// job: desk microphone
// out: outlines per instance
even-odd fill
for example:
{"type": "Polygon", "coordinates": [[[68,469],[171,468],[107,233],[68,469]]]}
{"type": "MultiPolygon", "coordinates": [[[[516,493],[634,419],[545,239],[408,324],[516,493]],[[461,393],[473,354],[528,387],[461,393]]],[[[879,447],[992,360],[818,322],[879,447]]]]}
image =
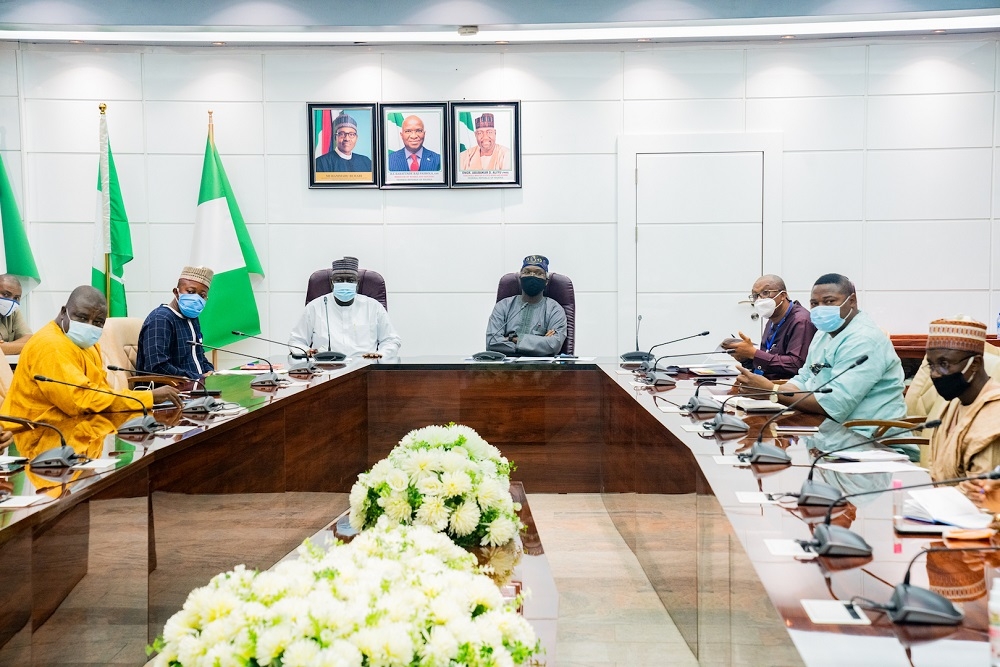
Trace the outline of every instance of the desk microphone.
{"type": "Polygon", "coordinates": [[[799,541],[804,546],[821,556],[834,557],[854,557],[871,555],[873,549],[861,536],[849,529],[831,524],[832,512],[835,506],[848,498],[879,494],[889,491],[896,491],[955,484],[966,481],[990,479],[1000,479],[1000,465],[989,472],[971,476],[892,487],[864,491],[848,494],[842,494],[829,503],[823,522],[815,526],[812,541],[799,541]]]}
{"type": "Polygon", "coordinates": [[[756,441],[751,448],[749,459],[751,463],[774,464],[791,464],[791,459],[787,452],[776,445],[764,444],[762,440],[768,426],[786,412],[808,397],[810,393],[831,393],[827,391],[819,391],[845,373],[867,361],[869,355],[862,355],[840,372],[824,382],[811,392],[807,392],[801,397],[789,405],[786,410],[778,411],[764,423],[756,441]]]}
{"type": "Polygon", "coordinates": [[[40,453],[29,462],[30,466],[36,468],[65,468],[90,459],[78,455],[66,442],[63,434],[60,429],[48,423],[0,414],[0,420],[32,427],[38,426],[50,429],[56,432],[60,441],[60,446],[40,453]]]}
{"type": "MultiPolygon", "coordinates": [[[[742,419],[734,415],[726,414],[725,408],[729,401],[741,397],[747,397],[748,393],[752,395],[769,395],[773,392],[769,390],[753,388],[751,392],[735,394],[726,398],[722,403],[719,410],[712,420],[703,424],[706,429],[718,433],[744,433],[749,431],[749,425],[742,419]]],[[[778,392],[787,396],[805,393],[815,393],[811,391],[798,391],[796,392],[778,392]]],[[[817,393],[828,393],[833,390],[825,387],[817,393]]],[[[779,412],[785,412],[783,407],[779,412]]]]}
{"type": "Polygon", "coordinates": [[[664,359],[691,356],[705,356],[713,354],[733,354],[733,350],[714,350],[706,352],[665,355],[658,357],[652,365],[645,368],[641,367],[636,371],[639,372],[650,369],[655,371],[658,367],[659,362],[664,359]]]}
{"type": "Polygon", "coordinates": [[[216,396],[221,395],[221,390],[208,390],[202,378],[191,378],[184,376],[172,375],[126,368],[114,365],[108,365],[107,369],[113,371],[119,371],[138,375],[142,375],[166,378],[189,382],[200,383],[204,389],[200,390],[188,391],[187,394],[191,396],[216,396]]]}
{"type": "Polygon", "coordinates": [[[314,362],[310,360],[308,350],[302,347],[265,338],[261,336],[248,334],[237,330],[232,330],[231,333],[236,336],[255,339],[275,344],[282,345],[298,350],[303,354],[305,361],[294,364],[290,366],[288,372],[291,374],[298,373],[319,374],[321,372],[314,362]]]}
{"type": "Polygon", "coordinates": [[[122,424],[117,430],[118,434],[131,435],[143,435],[152,433],[168,428],[164,424],[157,422],[149,413],[143,402],[133,396],[113,392],[50,378],[40,375],[33,375],[34,379],[39,382],[49,382],[109,395],[135,401],[143,413],[141,417],[131,419],[122,424]]]}
{"type": "Polygon", "coordinates": [[[342,353],[333,351],[331,346],[332,340],[328,304],[328,296],[324,295],[323,299],[328,339],[328,350],[317,352],[314,356],[315,360],[321,362],[336,362],[343,361],[347,356],[342,353]]]}
{"type": "MultiPolygon", "coordinates": [[[[647,353],[642,365],[640,366],[640,370],[646,371],[655,370],[659,359],[657,359],[655,364],[650,365],[649,362],[653,359],[652,352],[655,349],[662,346],[698,337],[706,336],[710,334],[708,330],[695,334],[657,344],[651,347],[647,353]]],[[[674,356],[691,356],[689,355],[671,355],[674,356]]],[[[668,357],[660,357],[661,359],[668,357]]]]}
{"type": "Polygon", "coordinates": [[[927,428],[932,429],[937,427],[941,424],[941,420],[935,419],[871,439],[821,453],[815,457],[810,466],[807,478],[803,483],[798,496],[798,506],[826,506],[832,503],[838,503],[842,492],[839,488],[813,480],[814,472],[819,461],[825,457],[835,453],[867,445],[876,443],[882,440],[896,437],[902,434],[927,428]]]}
{"type": "Polygon", "coordinates": [[[636,347],[635,351],[630,351],[620,355],[621,360],[625,362],[632,362],[639,361],[644,362],[652,359],[652,355],[649,353],[641,351],[639,345],[639,328],[642,320],[642,316],[640,313],[637,317],[635,332],[635,339],[636,347]]]}
{"type": "Polygon", "coordinates": [[[279,386],[280,382],[280,378],[274,372],[273,365],[265,358],[255,356],[219,347],[209,345],[196,341],[189,341],[189,345],[203,347],[208,349],[221,351],[253,359],[259,361],[263,361],[269,366],[269,372],[257,376],[250,382],[250,386],[254,388],[263,388],[267,389],[279,386]]]}
{"type": "MultiPolygon", "coordinates": [[[[699,396],[700,390],[707,384],[699,384],[696,388],[695,392],[681,408],[681,409],[693,414],[709,412],[709,413],[722,411],[722,403],[713,398],[704,398],[699,396]]],[[[732,384],[720,384],[716,383],[714,386],[727,386],[732,387],[732,384]]]]}

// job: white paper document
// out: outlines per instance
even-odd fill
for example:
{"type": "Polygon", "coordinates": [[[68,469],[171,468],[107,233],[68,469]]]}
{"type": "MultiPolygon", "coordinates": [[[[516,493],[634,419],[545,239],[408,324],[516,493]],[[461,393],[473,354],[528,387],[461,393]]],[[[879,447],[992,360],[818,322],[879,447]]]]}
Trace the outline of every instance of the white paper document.
{"type": "Polygon", "coordinates": [[[737,491],[735,494],[737,499],[740,503],[751,504],[777,504],[778,500],[773,500],[769,498],[769,494],[762,492],[743,492],[737,491]]]}
{"type": "Polygon", "coordinates": [[[71,468],[75,470],[91,470],[98,471],[107,470],[113,468],[117,463],[117,459],[95,459],[90,461],[72,466],[71,468]]]}
{"type": "Polygon", "coordinates": [[[779,403],[775,403],[769,400],[744,397],[739,397],[730,400],[728,405],[738,408],[746,412],[780,412],[784,410],[785,406],[779,403]]]}
{"type": "Polygon", "coordinates": [[[702,433],[707,433],[712,432],[703,426],[703,424],[685,424],[681,427],[685,432],[702,433]]]}
{"type": "Polygon", "coordinates": [[[181,426],[175,426],[156,432],[156,436],[170,436],[183,434],[199,427],[190,425],[185,425],[181,426]]]}
{"type": "Polygon", "coordinates": [[[25,457],[21,457],[5,455],[0,455],[0,464],[5,466],[15,464],[19,464],[27,462],[29,460],[25,457]]]}
{"type": "Polygon", "coordinates": [[[834,451],[827,454],[826,456],[832,458],[837,458],[849,461],[868,462],[903,461],[908,461],[909,459],[907,455],[888,449],[877,449],[875,450],[851,450],[840,452],[834,451]]]}
{"type": "Polygon", "coordinates": [[[904,502],[903,515],[908,518],[972,529],[979,529],[988,527],[992,521],[992,515],[983,513],[955,487],[942,487],[937,488],[908,491],[908,497],[904,502]]]}
{"type": "Polygon", "coordinates": [[[738,456],[732,455],[716,455],[712,457],[716,463],[722,465],[747,465],[738,456]]]}
{"type": "Polygon", "coordinates": [[[794,557],[802,559],[812,559],[817,557],[816,553],[804,550],[802,546],[796,540],[790,539],[765,539],[764,542],[770,553],[776,556],[785,556],[794,557]]]}
{"type": "Polygon", "coordinates": [[[801,604],[812,622],[816,624],[859,625],[870,625],[871,621],[863,610],[854,603],[837,600],[802,600],[801,604]]]}
{"type": "Polygon", "coordinates": [[[673,414],[677,414],[682,412],[681,407],[667,403],[656,402],[656,404],[659,410],[664,413],[673,414]]]}
{"type": "Polygon", "coordinates": [[[824,462],[818,463],[816,467],[840,473],[857,474],[911,472],[922,469],[920,467],[908,462],[890,461],[884,462],[824,462]]]}
{"type": "Polygon", "coordinates": [[[47,496],[31,495],[25,496],[8,496],[0,501],[0,511],[14,509],[24,508],[46,499],[47,496]]]}

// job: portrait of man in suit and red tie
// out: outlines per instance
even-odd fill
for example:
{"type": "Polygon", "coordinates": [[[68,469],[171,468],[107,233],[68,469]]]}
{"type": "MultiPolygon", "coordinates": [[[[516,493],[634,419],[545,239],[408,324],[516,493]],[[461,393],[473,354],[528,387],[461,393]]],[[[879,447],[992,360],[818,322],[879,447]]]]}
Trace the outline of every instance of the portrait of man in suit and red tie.
{"type": "Polygon", "coordinates": [[[383,112],[384,151],[386,158],[383,183],[390,186],[431,185],[446,185],[445,168],[442,152],[446,133],[444,108],[438,105],[430,107],[410,106],[393,107],[383,112]]]}

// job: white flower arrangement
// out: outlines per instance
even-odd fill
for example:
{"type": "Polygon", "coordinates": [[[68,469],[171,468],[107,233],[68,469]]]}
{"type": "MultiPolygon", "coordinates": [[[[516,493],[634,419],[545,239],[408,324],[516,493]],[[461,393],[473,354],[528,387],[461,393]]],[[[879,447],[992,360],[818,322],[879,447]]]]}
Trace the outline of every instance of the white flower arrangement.
{"type": "Polygon", "coordinates": [[[511,498],[509,476],[514,467],[494,446],[490,445],[469,427],[452,424],[446,426],[430,426],[413,431],[406,435],[387,457],[359,476],[350,493],[350,521],[353,528],[361,532],[373,525],[383,515],[394,523],[422,525],[447,534],[457,545],[468,548],[503,545],[511,541],[522,527],[517,512],[521,506],[511,498]]]}
{"type": "Polygon", "coordinates": [[[322,667],[497,666],[525,665],[542,650],[531,626],[514,611],[517,603],[505,603],[497,587],[488,578],[475,572],[475,558],[440,534],[424,526],[403,527],[384,519],[346,545],[335,546],[326,553],[308,543],[299,548],[300,559],[285,562],[266,572],[247,571],[243,566],[216,576],[207,586],[192,591],[182,609],[170,618],[151,650],[159,652],[152,664],[157,667],[322,667]]]}

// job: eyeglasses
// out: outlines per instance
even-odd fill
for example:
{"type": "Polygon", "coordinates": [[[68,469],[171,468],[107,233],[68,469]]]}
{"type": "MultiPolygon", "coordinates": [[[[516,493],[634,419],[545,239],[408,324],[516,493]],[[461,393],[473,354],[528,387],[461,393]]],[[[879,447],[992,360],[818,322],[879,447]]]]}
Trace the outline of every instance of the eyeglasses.
{"type": "Polygon", "coordinates": [[[749,299],[751,303],[755,302],[759,298],[774,298],[784,290],[762,290],[760,293],[753,292],[749,295],[749,299]]]}
{"type": "Polygon", "coordinates": [[[928,358],[928,366],[931,372],[937,371],[938,375],[948,375],[961,364],[971,358],[977,356],[976,354],[970,354],[957,361],[951,361],[944,359],[939,359],[933,362],[928,358]]]}
{"type": "Polygon", "coordinates": [[[339,131],[335,134],[339,138],[355,138],[359,135],[355,132],[350,132],[339,131]]]}

